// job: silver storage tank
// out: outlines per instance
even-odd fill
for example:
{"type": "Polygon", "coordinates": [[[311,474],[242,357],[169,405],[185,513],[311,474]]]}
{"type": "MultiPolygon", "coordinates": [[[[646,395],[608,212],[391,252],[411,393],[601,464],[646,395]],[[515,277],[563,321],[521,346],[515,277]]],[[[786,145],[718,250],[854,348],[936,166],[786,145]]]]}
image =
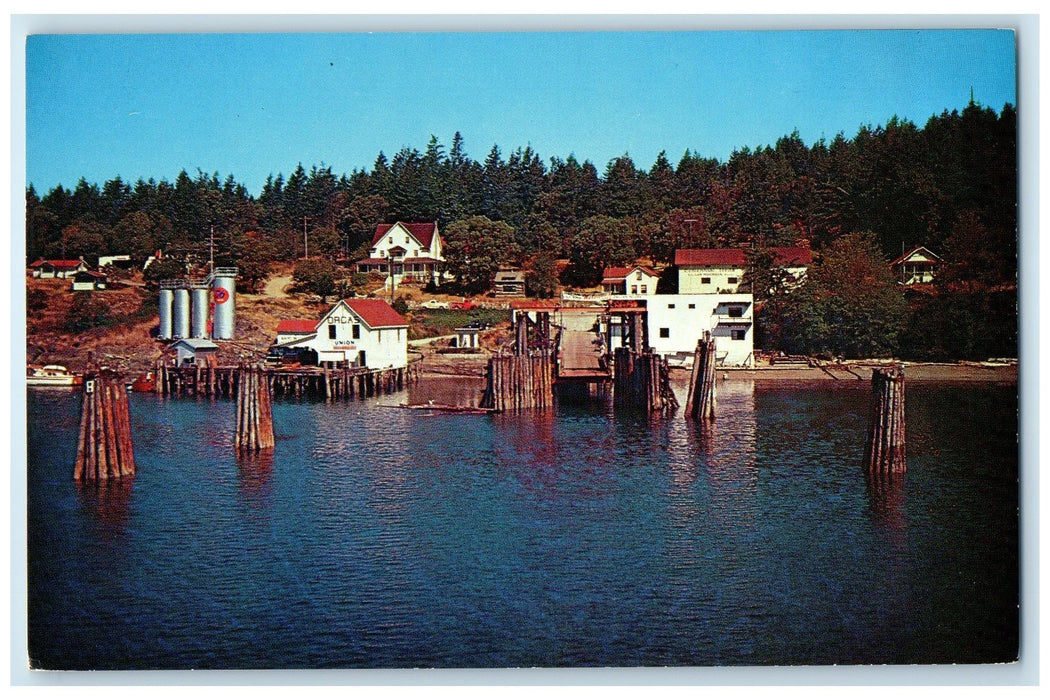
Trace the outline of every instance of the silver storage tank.
{"type": "Polygon", "coordinates": [[[235,281],[237,272],[237,268],[216,268],[213,274],[213,298],[214,306],[212,338],[217,339],[223,339],[228,340],[234,338],[235,322],[235,281]]]}
{"type": "Polygon", "coordinates": [[[158,338],[166,340],[172,338],[172,317],[173,289],[161,287],[159,294],[159,315],[160,321],[159,325],[158,338]]]}
{"type": "Polygon", "coordinates": [[[189,291],[184,288],[179,288],[174,290],[173,311],[173,337],[178,338],[189,338],[190,326],[190,314],[189,291]]]}
{"type": "Polygon", "coordinates": [[[190,289],[191,301],[191,337],[196,338],[208,338],[208,321],[210,300],[211,294],[208,285],[195,285],[190,289]]]}

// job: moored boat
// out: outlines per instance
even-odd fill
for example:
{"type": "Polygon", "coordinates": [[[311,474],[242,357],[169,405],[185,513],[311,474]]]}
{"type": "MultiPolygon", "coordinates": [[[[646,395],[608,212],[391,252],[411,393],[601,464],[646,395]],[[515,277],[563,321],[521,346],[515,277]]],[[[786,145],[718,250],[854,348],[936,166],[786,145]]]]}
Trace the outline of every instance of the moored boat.
{"type": "Polygon", "coordinates": [[[155,388],[155,379],[153,371],[148,371],[138,377],[130,384],[130,388],[132,391],[143,392],[152,392],[155,388]]]}
{"type": "Polygon", "coordinates": [[[83,381],[82,377],[69,371],[66,367],[59,365],[46,365],[44,366],[30,366],[27,371],[26,384],[30,386],[40,386],[71,387],[80,385],[83,381]]]}

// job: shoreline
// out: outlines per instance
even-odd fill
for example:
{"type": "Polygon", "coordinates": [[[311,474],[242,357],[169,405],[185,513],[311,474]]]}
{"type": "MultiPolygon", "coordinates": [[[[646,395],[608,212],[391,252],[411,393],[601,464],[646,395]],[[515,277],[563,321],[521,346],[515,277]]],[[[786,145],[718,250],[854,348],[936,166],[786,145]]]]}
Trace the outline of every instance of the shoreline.
{"type": "MultiPolygon", "coordinates": [[[[717,372],[720,381],[750,380],[777,381],[870,382],[873,369],[885,366],[890,363],[860,361],[839,367],[761,366],[752,368],[718,367],[717,372]]],[[[1018,383],[1018,364],[1001,364],[989,365],[971,362],[944,363],[903,362],[906,380],[911,381],[1018,383]]],[[[420,366],[420,376],[433,379],[448,378],[484,377],[490,353],[458,354],[435,354],[425,354],[420,366]]],[[[671,379],[688,381],[692,369],[671,367],[671,379]]]]}

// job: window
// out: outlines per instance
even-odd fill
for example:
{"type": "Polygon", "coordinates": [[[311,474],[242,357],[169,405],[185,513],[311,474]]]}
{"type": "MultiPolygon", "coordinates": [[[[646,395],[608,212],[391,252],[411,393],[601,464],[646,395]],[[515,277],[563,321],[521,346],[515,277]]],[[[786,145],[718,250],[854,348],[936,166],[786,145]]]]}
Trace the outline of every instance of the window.
{"type": "Polygon", "coordinates": [[[631,292],[632,294],[636,294],[638,293],[638,289],[637,285],[632,285],[631,288],[631,292]]]}
{"type": "Polygon", "coordinates": [[[732,329],[731,332],[731,340],[746,340],[746,330],[740,329],[732,329]]]}
{"type": "Polygon", "coordinates": [[[659,329],[659,337],[662,338],[669,338],[669,328],[667,327],[662,327],[660,328],[659,329]]]}
{"type": "Polygon", "coordinates": [[[711,282],[711,278],[709,277],[701,277],[701,284],[710,284],[711,282]]]}
{"type": "Polygon", "coordinates": [[[696,307],[695,303],[692,303],[688,304],[688,309],[695,309],[696,307]]]}
{"type": "Polygon", "coordinates": [[[329,339],[336,339],[336,325],[332,324],[329,324],[328,329],[328,335],[329,339]]]}
{"type": "Polygon", "coordinates": [[[667,306],[668,309],[672,309],[676,308],[676,304],[673,303],[669,303],[667,306]]]}
{"type": "Polygon", "coordinates": [[[728,284],[737,284],[739,278],[735,277],[729,277],[727,280],[728,284]]]}
{"type": "Polygon", "coordinates": [[[352,338],[356,340],[360,338],[360,325],[355,323],[352,327],[352,338]]]}
{"type": "Polygon", "coordinates": [[[732,318],[743,318],[743,307],[733,306],[727,308],[727,315],[732,318]]]}
{"type": "Polygon", "coordinates": [[[647,292],[647,285],[641,285],[640,290],[641,294],[646,294],[647,292]]]}
{"type": "Polygon", "coordinates": [[[641,280],[642,280],[643,273],[640,271],[638,271],[636,275],[636,279],[640,281],[641,280]]]}

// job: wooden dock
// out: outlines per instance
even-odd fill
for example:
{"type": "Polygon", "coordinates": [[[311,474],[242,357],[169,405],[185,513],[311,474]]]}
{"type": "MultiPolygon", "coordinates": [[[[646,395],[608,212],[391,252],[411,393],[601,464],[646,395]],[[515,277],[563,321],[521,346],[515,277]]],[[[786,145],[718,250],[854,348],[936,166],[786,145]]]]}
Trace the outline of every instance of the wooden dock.
{"type": "MultiPolygon", "coordinates": [[[[356,367],[335,368],[305,367],[288,368],[280,367],[268,367],[260,370],[272,397],[286,399],[320,399],[347,400],[364,398],[401,391],[406,384],[418,378],[418,365],[409,367],[378,370],[356,367]]],[[[189,365],[180,367],[159,363],[154,370],[154,391],[158,396],[236,398],[243,368],[236,366],[189,365]]]]}

